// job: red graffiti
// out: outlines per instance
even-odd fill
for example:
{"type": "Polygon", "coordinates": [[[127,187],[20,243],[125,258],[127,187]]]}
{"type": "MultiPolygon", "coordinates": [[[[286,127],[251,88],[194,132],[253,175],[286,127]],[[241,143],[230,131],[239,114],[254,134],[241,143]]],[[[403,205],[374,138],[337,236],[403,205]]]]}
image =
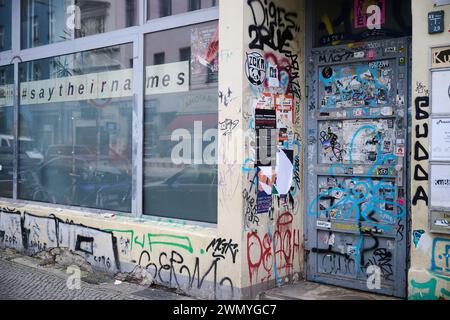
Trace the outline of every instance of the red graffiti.
{"type": "Polygon", "coordinates": [[[269,232],[261,238],[256,231],[247,234],[247,254],[250,282],[253,283],[253,278],[260,278],[260,282],[264,282],[272,277],[273,271],[276,277],[279,272],[291,273],[293,268],[293,262],[295,259],[295,253],[299,251],[299,241],[300,231],[292,228],[293,218],[292,213],[286,212],[279,216],[276,223],[276,229],[273,235],[269,232]],[[259,272],[262,265],[263,270],[259,277],[259,272]]]}

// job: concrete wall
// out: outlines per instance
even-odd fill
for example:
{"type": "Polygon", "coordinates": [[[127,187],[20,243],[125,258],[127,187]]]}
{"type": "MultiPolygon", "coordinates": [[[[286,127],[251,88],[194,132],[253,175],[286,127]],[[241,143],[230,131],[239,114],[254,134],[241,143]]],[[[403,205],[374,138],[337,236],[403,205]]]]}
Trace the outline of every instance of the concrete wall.
{"type": "Polygon", "coordinates": [[[435,46],[450,45],[450,5],[434,7],[431,0],[423,0],[419,1],[412,1],[413,27],[412,102],[413,106],[412,125],[411,186],[412,208],[411,212],[412,224],[411,266],[409,270],[408,291],[409,299],[450,299],[449,247],[450,243],[450,235],[430,232],[429,217],[430,195],[429,190],[430,174],[429,170],[431,126],[430,118],[431,110],[430,97],[431,93],[430,70],[432,57],[430,48],[435,46]],[[445,32],[433,35],[428,34],[427,12],[445,10],[445,32]]]}
{"type": "Polygon", "coordinates": [[[285,282],[301,271],[302,249],[302,168],[303,92],[303,53],[300,49],[304,41],[304,7],[294,0],[229,0],[220,2],[220,26],[219,137],[218,224],[214,227],[162,219],[138,219],[129,217],[92,214],[87,210],[75,211],[42,204],[28,204],[0,201],[0,247],[7,247],[33,254],[57,247],[68,248],[81,255],[97,270],[109,273],[130,272],[138,265],[147,269],[158,283],[168,287],[179,288],[192,295],[210,299],[254,297],[262,290],[285,282]],[[292,95],[294,103],[293,131],[289,138],[289,147],[292,151],[292,163],[283,165],[279,170],[287,182],[285,195],[270,195],[270,208],[264,213],[256,214],[257,196],[256,168],[254,164],[256,155],[256,140],[254,102],[264,93],[292,95]],[[265,60],[278,68],[280,83],[274,87],[264,83],[258,85],[250,84],[246,53],[258,53],[265,60]],[[275,8],[278,17],[270,16],[275,8]]]}
{"type": "MultiPolygon", "coordinates": [[[[244,230],[243,249],[245,253],[243,258],[243,286],[250,290],[250,296],[262,290],[289,282],[302,271],[303,249],[303,178],[303,142],[304,96],[304,35],[305,7],[303,1],[289,0],[264,1],[260,0],[247,0],[244,5],[244,59],[243,64],[245,71],[242,111],[245,131],[244,164],[242,170],[244,174],[242,194],[244,198],[244,230]],[[270,167],[265,166],[266,172],[258,172],[258,168],[264,167],[263,163],[258,166],[258,136],[263,137],[261,131],[258,132],[258,110],[265,108],[263,101],[273,105],[272,99],[281,99],[293,102],[293,125],[278,124],[274,135],[279,136],[281,128],[286,128],[288,133],[287,145],[282,148],[288,152],[278,151],[276,162],[271,164],[275,169],[270,177],[270,167]],[[265,211],[261,194],[264,187],[272,187],[275,173],[277,177],[276,191],[272,192],[270,209],[266,213],[258,214],[258,204],[265,211]],[[269,66],[277,66],[279,83],[271,83],[269,66]],[[290,154],[292,158],[290,163],[282,160],[284,156],[290,154]],[[281,180],[289,181],[288,189],[282,185],[281,180]],[[265,63],[266,69],[262,70],[258,67],[258,63],[265,63]]],[[[277,111],[277,122],[281,116],[277,111]]]]}

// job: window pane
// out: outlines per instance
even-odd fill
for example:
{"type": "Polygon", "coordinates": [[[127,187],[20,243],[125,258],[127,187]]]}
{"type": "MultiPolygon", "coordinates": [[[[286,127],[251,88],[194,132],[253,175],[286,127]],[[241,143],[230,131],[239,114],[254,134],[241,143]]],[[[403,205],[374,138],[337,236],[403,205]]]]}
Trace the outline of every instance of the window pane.
{"type": "Polygon", "coordinates": [[[23,199],[78,206],[129,212],[131,208],[132,146],[132,61],[133,53],[131,44],[122,45],[20,64],[20,124],[19,197],[23,199]]]}
{"type": "Polygon", "coordinates": [[[12,0],[0,0],[0,52],[12,49],[11,48],[11,28],[12,22],[11,24],[12,8],[12,0]]]}
{"type": "Polygon", "coordinates": [[[144,162],[144,214],[150,215],[215,223],[217,222],[217,160],[218,98],[218,22],[202,24],[150,34],[146,36],[146,78],[144,162]],[[157,54],[164,53],[165,61],[161,65],[157,54]],[[166,39],[173,39],[169,43],[166,39]]]}
{"type": "Polygon", "coordinates": [[[14,121],[13,106],[14,80],[14,67],[12,65],[8,66],[0,67],[0,197],[7,197],[12,198],[13,186],[13,159],[14,151],[13,153],[14,141],[14,129],[13,125],[14,121]]]}
{"type": "Polygon", "coordinates": [[[91,0],[22,0],[22,11],[21,15],[22,31],[22,35],[21,40],[22,48],[29,48],[52,43],[88,36],[111,31],[136,25],[137,17],[137,0],[89,1],[91,0]]]}
{"type": "Polygon", "coordinates": [[[213,7],[218,6],[219,4],[219,0],[148,0],[148,20],[152,19],[175,15],[191,11],[213,7]]]}

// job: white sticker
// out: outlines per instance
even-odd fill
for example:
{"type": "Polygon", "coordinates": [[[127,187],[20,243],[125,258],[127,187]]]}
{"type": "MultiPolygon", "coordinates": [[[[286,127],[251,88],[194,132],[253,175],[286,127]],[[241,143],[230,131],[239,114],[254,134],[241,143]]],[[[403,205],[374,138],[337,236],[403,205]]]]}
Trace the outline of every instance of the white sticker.
{"type": "Polygon", "coordinates": [[[322,228],[326,228],[331,229],[331,222],[323,221],[318,220],[317,223],[317,227],[322,228]]]}
{"type": "Polygon", "coordinates": [[[365,52],[363,51],[358,51],[360,52],[355,52],[354,54],[354,58],[364,58],[365,54],[365,52]]]}

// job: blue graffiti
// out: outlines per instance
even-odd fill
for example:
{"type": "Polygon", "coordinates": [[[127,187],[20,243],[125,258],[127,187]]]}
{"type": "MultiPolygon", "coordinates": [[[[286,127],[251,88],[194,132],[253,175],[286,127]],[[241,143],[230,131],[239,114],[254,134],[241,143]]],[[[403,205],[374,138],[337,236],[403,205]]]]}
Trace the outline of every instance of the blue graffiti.
{"type": "Polygon", "coordinates": [[[382,230],[386,231],[392,228],[392,224],[397,220],[406,216],[406,208],[398,202],[394,201],[397,197],[397,190],[392,182],[388,182],[382,179],[371,179],[377,167],[384,165],[388,165],[388,170],[392,170],[395,166],[397,157],[392,154],[382,154],[382,135],[374,125],[362,125],[355,133],[351,141],[349,149],[349,165],[344,165],[340,163],[336,163],[330,166],[330,176],[334,178],[338,168],[342,169],[347,172],[353,167],[353,156],[354,146],[356,139],[361,132],[369,130],[376,134],[370,143],[377,144],[377,155],[375,161],[369,170],[367,178],[347,178],[342,182],[321,192],[311,203],[308,209],[308,214],[319,217],[323,215],[330,218],[345,220],[353,217],[357,221],[365,221],[373,227],[382,230]],[[330,205],[325,208],[320,204],[325,201],[329,201],[330,205]]]}

